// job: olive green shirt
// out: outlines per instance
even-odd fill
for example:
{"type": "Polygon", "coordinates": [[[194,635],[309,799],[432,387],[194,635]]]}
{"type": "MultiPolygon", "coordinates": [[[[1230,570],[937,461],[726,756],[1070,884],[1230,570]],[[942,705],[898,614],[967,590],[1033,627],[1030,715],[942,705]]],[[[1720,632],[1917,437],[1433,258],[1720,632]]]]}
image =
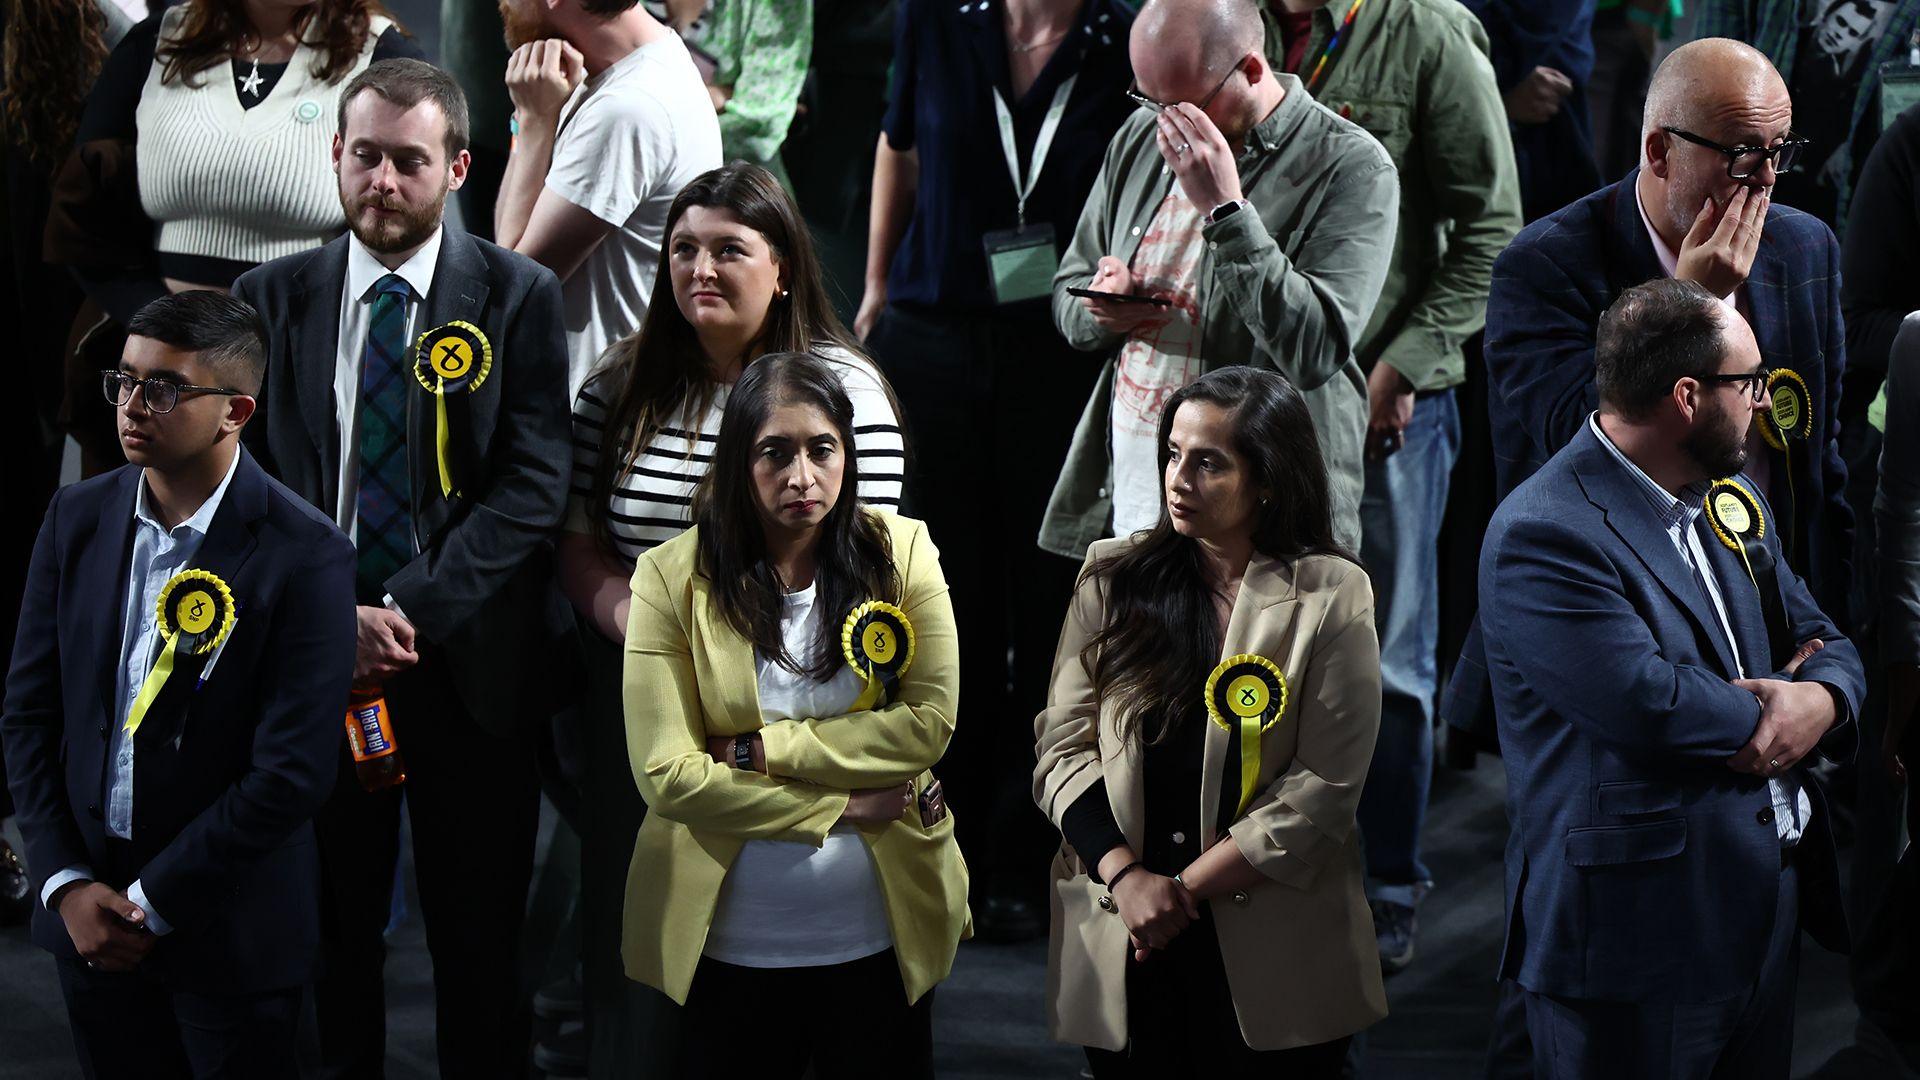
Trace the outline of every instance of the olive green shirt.
{"type": "MultiPolygon", "coordinates": [[[[1205,247],[1194,277],[1203,314],[1199,359],[1206,370],[1239,363],[1273,368],[1288,378],[1306,397],[1329,476],[1336,538],[1357,550],[1367,404],[1365,382],[1354,351],[1386,276],[1399,205],[1394,165],[1379,143],[1364,130],[1315,102],[1292,75],[1279,74],[1285,98],[1248,136],[1236,160],[1243,196],[1253,206],[1204,227],[1205,247]]],[[[1073,347],[1110,355],[1079,424],[1041,526],[1040,547],[1076,559],[1111,530],[1111,398],[1115,353],[1125,338],[1101,329],[1066,287],[1086,287],[1104,254],[1129,264],[1174,178],[1157,148],[1155,115],[1142,107],[1130,116],[1113,139],[1052,286],[1055,325],[1073,347]]]]}
{"type": "MultiPolygon", "coordinates": [[[[1313,95],[1324,105],[1367,129],[1385,148],[1400,172],[1399,230],[1384,287],[1357,349],[1363,371],[1385,360],[1422,392],[1450,388],[1465,381],[1464,341],[1483,328],[1493,262],[1523,224],[1519,183],[1504,105],[1488,55],[1488,38],[1480,22],[1456,0],[1366,0],[1313,95]]],[[[1349,0],[1334,0],[1311,14],[1313,31],[1302,60],[1301,79],[1309,78],[1323,47],[1347,13],[1349,0]]],[[[1267,53],[1279,65],[1285,52],[1270,6],[1262,5],[1268,20],[1267,53]]]]}

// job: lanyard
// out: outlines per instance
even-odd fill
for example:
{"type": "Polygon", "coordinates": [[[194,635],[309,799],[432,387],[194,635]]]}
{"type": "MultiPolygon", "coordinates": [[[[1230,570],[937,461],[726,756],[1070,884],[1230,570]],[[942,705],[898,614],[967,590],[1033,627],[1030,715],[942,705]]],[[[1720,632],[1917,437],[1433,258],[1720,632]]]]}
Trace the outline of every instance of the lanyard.
{"type": "Polygon", "coordinates": [[[1343,42],[1365,0],[1354,0],[1341,23],[1322,50],[1306,83],[1309,94],[1316,90],[1336,51],[1343,42]]]}
{"type": "Polygon", "coordinates": [[[1001,144],[1009,167],[1016,194],[1018,228],[1025,230],[1025,203],[1034,188],[1065,111],[1072,90],[1077,80],[1077,73],[1065,80],[1055,92],[1034,144],[1030,168],[1023,179],[1018,161],[1012,114],[997,87],[993,93],[1001,144]]]}

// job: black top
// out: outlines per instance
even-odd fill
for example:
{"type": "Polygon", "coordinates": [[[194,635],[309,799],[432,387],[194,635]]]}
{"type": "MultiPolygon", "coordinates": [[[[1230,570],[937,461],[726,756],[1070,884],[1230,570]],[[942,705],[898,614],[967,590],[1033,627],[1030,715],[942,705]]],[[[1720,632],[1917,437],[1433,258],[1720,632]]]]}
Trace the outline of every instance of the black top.
{"type": "Polygon", "coordinates": [[[1885,377],[1893,341],[1906,314],[1920,309],[1920,275],[1913,270],[1914,253],[1920,250],[1920,105],[1906,110],[1886,129],[1865,162],[1849,208],[1850,223],[1842,249],[1841,302],[1846,327],[1847,363],[1843,374],[1842,419],[1863,414],[1885,377]]]}
{"type": "MultiPolygon", "coordinates": [[[[87,102],[77,132],[76,145],[110,139],[137,145],[136,112],[155,59],[163,10],[134,26],[114,49],[102,69],[87,102]]],[[[163,279],[169,277],[226,288],[254,263],[190,255],[157,253],[149,265],[140,269],[106,270],[95,267],[75,267],[88,293],[122,324],[145,303],[167,294],[163,279]]],[[[239,80],[252,71],[252,62],[235,62],[227,87],[247,109],[265,99],[286,69],[287,64],[260,64],[262,83],[258,99],[242,91],[239,80]]],[[[370,62],[399,57],[427,59],[417,43],[396,25],[381,34],[375,43],[370,62]]],[[[220,79],[228,75],[227,69],[217,66],[195,77],[220,79]]]]}
{"type": "Polygon", "coordinates": [[[1102,165],[1106,146],[1134,106],[1124,93],[1132,78],[1127,46],[1133,12],[1118,0],[1084,0],[1078,19],[1025,95],[1013,101],[1003,25],[1003,0],[903,0],[898,9],[893,73],[883,130],[893,150],[918,150],[918,184],[912,216],[889,270],[888,301],[913,309],[969,310],[995,307],[982,240],[986,232],[1014,228],[1016,220],[1015,188],[1000,140],[993,91],[1000,91],[1013,115],[1016,147],[1025,168],[1057,87],[1077,73],[1079,77],[1025,212],[1029,225],[1051,223],[1058,251],[1063,253],[1102,165]]]}
{"type": "MultiPolygon", "coordinates": [[[[1135,852],[1147,871],[1168,876],[1180,872],[1201,854],[1202,826],[1199,803],[1209,718],[1196,702],[1196,707],[1167,738],[1145,748],[1142,759],[1144,818],[1144,850],[1135,852]]],[[[1101,881],[1097,863],[1110,850],[1127,842],[1117,824],[1103,778],[1076,800],[1063,815],[1062,835],[1086,865],[1091,879],[1101,881]]],[[[1219,804],[1212,828],[1223,835],[1234,819],[1239,797],[1239,735],[1237,729],[1230,735],[1223,761],[1219,804]]]]}

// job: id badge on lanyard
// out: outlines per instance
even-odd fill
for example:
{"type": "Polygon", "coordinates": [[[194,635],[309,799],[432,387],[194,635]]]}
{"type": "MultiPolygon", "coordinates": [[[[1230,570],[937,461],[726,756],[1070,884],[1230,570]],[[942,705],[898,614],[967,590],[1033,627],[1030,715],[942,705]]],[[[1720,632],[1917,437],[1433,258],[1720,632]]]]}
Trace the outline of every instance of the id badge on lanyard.
{"type": "Polygon", "coordinates": [[[1059,261],[1053,226],[1046,222],[1028,224],[1024,208],[1039,176],[1077,79],[1077,74],[1065,80],[1055,92],[1035,142],[1030,166],[1023,177],[1019,164],[1011,111],[997,88],[992,92],[1001,143],[1013,182],[1017,205],[1017,224],[1015,229],[987,232],[983,238],[992,288],[997,303],[1004,304],[1048,296],[1059,261]]]}

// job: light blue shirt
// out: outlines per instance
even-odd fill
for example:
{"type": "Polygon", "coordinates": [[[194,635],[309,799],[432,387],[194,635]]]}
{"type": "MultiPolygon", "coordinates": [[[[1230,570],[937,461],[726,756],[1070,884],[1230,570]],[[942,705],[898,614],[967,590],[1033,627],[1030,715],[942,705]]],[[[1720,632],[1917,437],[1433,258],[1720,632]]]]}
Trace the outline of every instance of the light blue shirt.
{"type": "MultiPolygon", "coordinates": [[[[1637,480],[1654,507],[1677,550],[1702,581],[1734,659],[1738,675],[1746,671],[1718,583],[1701,542],[1696,522],[1704,510],[1709,483],[1694,484],[1685,490],[1686,499],[1676,498],[1629,459],[1610,439],[1599,424],[1597,412],[1590,415],[1589,424],[1603,447],[1637,480]]],[[[1767,779],[1777,832],[1783,846],[1792,846],[1799,841],[1812,811],[1810,798],[1791,773],[1767,779]]]]}
{"type": "MultiPolygon", "coordinates": [[[[127,589],[121,622],[122,643],[109,748],[108,785],[105,825],[108,835],[123,839],[132,839],[135,740],[124,730],[124,721],[162,645],[158,627],[158,596],[168,580],[194,560],[237,468],[239,456],[237,447],[226,475],[205,502],[188,518],[169,530],[154,515],[144,474],[140,481],[134,510],[135,526],[127,589]]],[[[128,887],[127,897],[147,914],[149,929],[157,935],[172,930],[147,900],[140,880],[128,887]]],[[[41,893],[44,905],[60,887],[72,881],[93,879],[90,867],[74,866],[51,875],[41,893]]]]}

